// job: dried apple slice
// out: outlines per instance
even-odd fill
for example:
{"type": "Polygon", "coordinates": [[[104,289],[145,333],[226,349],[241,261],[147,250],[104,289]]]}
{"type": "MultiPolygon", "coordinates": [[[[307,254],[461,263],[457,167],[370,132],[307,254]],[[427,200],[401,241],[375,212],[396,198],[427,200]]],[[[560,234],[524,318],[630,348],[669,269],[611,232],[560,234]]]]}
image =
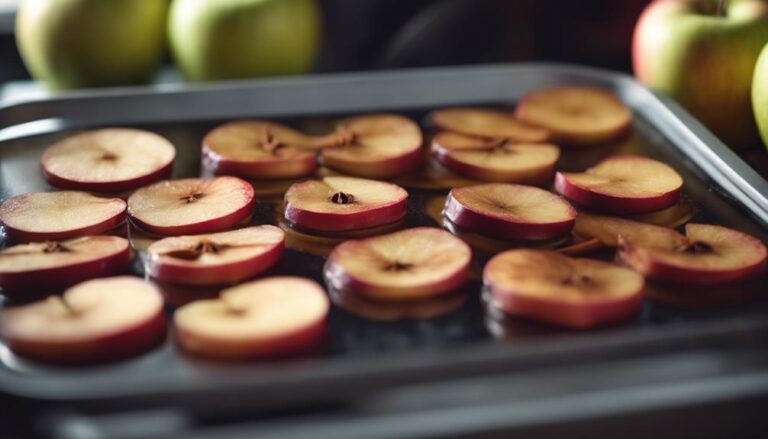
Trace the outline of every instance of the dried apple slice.
{"type": "Polygon", "coordinates": [[[493,140],[486,140],[448,132],[442,132],[433,137],[431,149],[433,157],[444,166],[461,175],[479,180],[539,185],[550,182],[553,178],[555,165],[561,153],[557,146],[548,144],[515,143],[505,139],[493,140]]]}
{"type": "Polygon", "coordinates": [[[250,179],[265,180],[298,178],[312,174],[316,168],[316,153],[311,147],[313,139],[286,126],[269,121],[251,120],[227,123],[214,129],[204,137],[202,146],[203,166],[216,175],[232,175],[250,179]]]}
{"type": "Polygon", "coordinates": [[[342,292],[349,292],[381,300],[399,300],[420,299],[441,295],[455,290],[465,282],[471,258],[471,250],[464,242],[443,230],[426,227],[420,227],[360,240],[352,240],[341,243],[330,254],[325,267],[325,277],[331,287],[342,292]]]}
{"type": "Polygon", "coordinates": [[[672,206],[679,201],[683,184],[683,180],[675,170],[666,164],[649,158],[632,155],[611,156],[583,173],[573,173],[557,172],[555,179],[555,187],[557,191],[573,202],[603,213],[622,214],[632,214],[656,211],[672,206]]]}
{"type": "Polygon", "coordinates": [[[580,212],[577,216],[573,232],[584,239],[597,238],[603,246],[614,247],[618,246],[618,236],[623,236],[639,242],[650,241],[655,242],[659,240],[664,241],[676,241],[681,236],[674,229],[616,217],[595,215],[580,212]]]}
{"type": "Polygon", "coordinates": [[[490,139],[504,139],[519,142],[536,143],[545,142],[550,134],[544,129],[524,123],[518,120],[511,114],[488,109],[465,107],[457,107],[438,110],[431,113],[429,119],[436,128],[454,133],[490,139]]]}
{"type": "Polygon", "coordinates": [[[47,148],[41,159],[43,175],[50,185],[58,188],[98,192],[113,193],[131,190],[155,181],[170,177],[175,156],[175,149],[169,141],[154,133],[134,129],[112,128],[85,132],[67,138],[47,148]]]}
{"type": "Polygon", "coordinates": [[[255,276],[271,268],[281,257],[284,247],[285,234],[281,229],[270,225],[263,225],[212,234],[164,238],[151,245],[147,250],[146,272],[151,277],[167,282],[188,285],[208,285],[233,284],[255,276]]]}
{"type": "Polygon", "coordinates": [[[126,222],[126,202],[118,198],[100,198],[84,192],[72,191],[61,191],[59,192],[44,192],[23,194],[6,200],[0,207],[0,221],[9,237],[20,242],[70,239],[75,237],[100,234],[113,229],[126,222]]]}
{"type": "Polygon", "coordinates": [[[642,304],[644,280],[640,274],[616,264],[586,259],[575,259],[550,251],[521,249],[504,252],[491,259],[484,268],[483,279],[495,305],[506,313],[575,329],[584,329],[625,320],[637,312],[642,304]]]}
{"type": "Polygon", "coordinates": [[[618,139],[627,134],[631,126],[632,114],[631,110],[609,91],[594,87],[573,85],[546,88],[534,91],[521,98],[514,114],[520,120],[545,129],[551,133],[553,143],[568,145],[583,146],[605,143],[618,139]]]}
{"type": "Polygon", "coordinates": [[[168,236],[172,236],[207,233],[218,231],[233,227],[239,224],[250,216],[254,205],[254,192],[251,184],[237,177],[224,176],[208,179],[184,179],[163,181],[137,190],[128,200],[128,215],[134,223],[146,231],[168,236]]]}
{"type": "Polygon", "coordinates": [[[321,181],[308,181],[295,184],[285,193],[285,218],[293,224],[306,229],[322,231],[348,231],[380,226],[397,221],[405,215],[408,193],[401,187],[393,184],[372,180],[348,177],[326,177],[321,181]]]}
{"type": "Polygon", "coordinates": [[[411,172],[422,162],[422,134],[418,125],[408,118],[392,114],[377,114],[349,118],[339,123],[336,132],[323,141],[328,144],[321,150],[321,158],[324,165],[334,170],[358,177],[375,178],[391,178],[411,172]]]}

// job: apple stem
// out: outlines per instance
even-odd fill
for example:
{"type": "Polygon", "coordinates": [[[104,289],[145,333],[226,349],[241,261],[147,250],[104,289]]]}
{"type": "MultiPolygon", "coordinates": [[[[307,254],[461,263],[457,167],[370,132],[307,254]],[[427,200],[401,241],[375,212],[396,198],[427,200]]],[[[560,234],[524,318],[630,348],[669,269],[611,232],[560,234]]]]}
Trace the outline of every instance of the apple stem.
{"type": "Polygon", "coordinates": [[[719,0],[717,6],[717,10],[716,15],[721,18],[724,17],[725,13],[726,0],[719,0]]]}
{"type": "Polygon", "coordinates": [[[78,313],[68,302],[64,297],[65,296],[58,295],[54,297],[56,297],[70,315],[74,317],[78,315],[78,313]]]}

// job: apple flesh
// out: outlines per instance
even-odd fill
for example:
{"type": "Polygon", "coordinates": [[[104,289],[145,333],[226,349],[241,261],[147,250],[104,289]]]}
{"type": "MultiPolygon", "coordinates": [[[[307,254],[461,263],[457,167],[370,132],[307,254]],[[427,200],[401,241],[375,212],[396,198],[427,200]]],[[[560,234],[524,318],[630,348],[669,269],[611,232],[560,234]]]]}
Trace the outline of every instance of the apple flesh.
{"type": "Polygon", "coordinates": [[[378,179],[395,177],[411,172],[420,165],[423,159],[422,148],[422,134],[418,125],[408,118],[393,114],[373,114],[346,119],[339,123],[335,132],[320,141],[322,163],[329,168],[353,176],[378,179]]]}
{"type": "Polygon", "coordinates": [[[506,240],[545,240],[555,238],[569,233],[573,227],[577,213],[570,204],[561,197],[541,189],[528,186],[498,183],[493,183],[452,189],[447,198],[443,213],[448,220],[463,229],[506,240]]]}
{"type": "Polygon", "coordinates": [[[486,140],[448,132],[435,134],[432,141],[431,152],[434,159],[447,168],[463,176],[479,180],[537,185],[549,183],[553,178],[555,166],[560,156],[560,151],[557,146],[549,144],[516,143],[505,139],[486,140]]]}
{"type": "Polygon", "coordinates": [[[349,177],[327,177],[320,181],[313,180],[295,184],[289,188],[285,195],[285,210],[284,215],[287,221],[304,229],[324,231],[348,231],[380,226],[398,221],[405,216],[408,193],[401,187],[393,184],[372,180],[349,177]]]}
{"type": "Polygon", "coordinates": [[[251,184],[237,177],[224,176],[207,179],[195,178],[163,181],[137,190],[128,200],[128,215],[135,224],[146,231],[166,236],[172,236],[207,233],[228,229],[240,224],[250,216],[254,205],[254,190],[251,184]]]}
{"type": "Polygon", "coordinates": [[[258,180],[288,179],[301,177],[314,173],[316,169],[317,153],[311,148],[312,138],[283,125],[266,121],[252,120],[227,123],[216,128],[204,137],[202,149],[202,160],[204,168],[216,175],[231,175],[258,180]]]}
{"type": "Polygon", "coordinates": [[[582,173],[557,172],[555,179],[555,190],[577,204],[603,213],[622,214],[631,214],[657,211],[671,206],[679,201],[683,183],[682,177],[672,168],[661,162],[645,157],[630,155],[611,156],[582,173]]]}
{"type": "Polygon", "coordinates": [[[52,296],[42,301],[3,309],[0,330],[2,337],[14,353],[38,361],[61,364],[83,364],[118,360],[141,354],[158,345],[165,337],[165,322],[162,296],[152,285],[136,277],[122,276],[86,281],[66,290],[61,296],[52,296]]]}
{"type": "Polygon", "coordinates": [[[243,284],[222,291],[218,299],[196,301],[183,306],[176,311],[174,318],[177,342],[181,349],[190,354],[204,357],[233,360],[289,356],[308,352],[321,346],[326,330],[326,318],[330,307],[328,298],[323,288],[312,280],[296,277],[272,277],[243,284]]]}
{"type": "Polygon", "coordinates": [[[422,299],[446,294],[459,288],[466,281],[471,257],[471,250],[463,241],[443,230],[426,227],[420,227],[400,231],[361,240],[352,240],[341,243],[331,252],[324,270],[327,283],[333,288],[341,292],[359,294],[376,300],[391,301],[422,299]]]}
{"type": "Polygon", "coordinates": [[[577,216],[573,232],[578,236],[587,239],[596,238],[605,247],[617,247],[619,235],[638,242],[678,241],[681,235],[673,229],[661,226],[615,217],[595,215],[580,212],[577,216]]]}
{"type": "Polygon", "coordinates": [[[47,148],[41,159],[41,164],[43,175],[49,184],[57,188],[107,193],[114,193],[128,191],[171,176],[175,155],[175,148],[168,140],[154,133],[135,129],[111,128],[85,132],[69,137],[47,148]]]}
{"type": "Polygon", "coordinates": [[[97,197],[84,192],[70,191],[27,193],[6,200],[0,207],[0,222],[5,228],[7,235],[12,239],[19,242],[40,241],[58,241],[83,236],[100,234],[114,229],[126,221],[126,203],[122,199],[97,197]]]}
{"type": "Polygon", "coordinates": [[[569,85],[542,89],[531,92],[521,98],[514,115],[520,120],[545,129],[550,132],[552,142],[563,145],[580,146],[588,146],[606,143],[619,139],[628,133],[631,125],[632,115],[631,110],[626,106],[611,92],[596,87],[569,85]]]}
{"type": "Polygon", "coordinates": [[[203,235],[185,236],[164,238],[150,245],[147,251],[146,274],[161,281],[187,285],[210,285],[233,284],[255,276],[268,270],[278,262],[283,252],[285,236],[284,232],[276,226],[262,225],[232,231],[203,235]]]}
{"type": "Polygon", "coordinates": [[[486,264],[483,273],[483,281],[491,296],[493,304],[508,314],[542,321],[556,325],[576,329],[586,329],[625,320],[638,312],[642,303],[644,283],[642,275],[616,264],[593,260],[572,258],[550,251],[520,249],[508,251],[497,255],[486,264]]]}
{"type": "Polygon", "coordinates": [[[688,224],[685,229],[686,235],[656,234],[638,237],[620,235],[618,239],[618,258],[649,279],[687,285],[708,285],[734,282],[752,278],[764,273],[766,265],[766,247],[760,240],[747,234],[731,229],[719,226],[700,224],[688,224]]]}
{"type": "Polygon", "coordinates": [[[83,281],[94,278],[115,275],[126,269],[130,263],[132,257],[129,242],[124,238],[113,236],[88,236],[69,240],[22,244],[8,247],[0,251],[0,286],[6,294],[14,292],[58,291],[83,281]]]}
{"type": "Polygon", "coordinates": [[[429,117],[432,125],[437,129],[457,134],[485,139],[500,139],[523,143],[540,143],[548,140],[549,134],[547,130],[521,122],[511,114],[488,109],[459,107],[434,111],[429,117]]]}

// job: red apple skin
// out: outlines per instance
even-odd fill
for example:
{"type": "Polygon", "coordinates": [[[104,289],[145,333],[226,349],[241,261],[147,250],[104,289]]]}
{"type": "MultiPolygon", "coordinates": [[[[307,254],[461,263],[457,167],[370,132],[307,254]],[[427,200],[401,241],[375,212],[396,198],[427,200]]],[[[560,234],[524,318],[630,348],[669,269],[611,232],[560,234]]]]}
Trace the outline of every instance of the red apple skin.
{"type": "Polygon", "coordinates": [[[210,171],[215,175],[230,175],[259,180],[288,179],[303,175],[311,175],[316,171],[317,165],[316,155],[308,155],[297,160],[279,160],[252,162],[242,161],[226,158],[215,153],[204,145],[202,149],[202,163],[204,168],[210,171]]]}
{"type": "Polygon", "coordinates": [[[558,193],[577,204],[605,213],[609,213],[618,215],[651,212],[663,209],[675,204],[679,201],[682,187],[655,197],[643,198],[628,198],[599,193],[593,190],[583,188],[572,182],[563,173],[557,172],[555,176],[555,188],[558,193]]]}
{"type": "Polygon", "coordinates": [[[405,216],[406,210],[407,198],[396,202],[365,211],[350,213],[315,212],[295,207],[290,203],[286,203],[284,215],[287,221],[300,227],[320,231],[340,231],[357,230],[394,223],[405,216]]]}
{"type": "Polygon", "coordinates": [[[155,263],[148,262],[146,268],[147,273],[150,277],[167,282],[185,285],[199,285],[204,286],[228,284],[235,283],[259,275],[273,266],[281,259],[284,249],[284,241],[273,246],[266,252],[249,259],[230,263],[205,266],[198,266],[192,267],[185,264],[166,260],[155,263]]]}
{"type": "Polygon", "coordinates": [[[151,173],[133,179],[113,182],[83,182],[66,179],[50,173],[41,165],[43,175],[48,184],[56,188],[63,189],[102,193],[116,193],[128,191],[158,181],[171,178],[173,170],[173,160],[169,164],[151,173]]]}
{"type": "Polygon", "coordinates": [[[163,310],[159,308],[157,314],[151,319],[116,333],[89,340],[56,343],[3,336],[9,347],[14,353],[33,360],[54,364],[77,365],[100,363],[115,361],[133,357],[148,351],[157,346],[166,338],[166,321],[163,310]]]}
{"type": "Polygon", "coordinates": [[[469,230],[476,231],[489,236],[513,240],[545,240],[564,235],[570,232],[575,224],[576,213],[575,209],[571,209],[573,217],[568,220],[559,222],[534,224],[522,223],[514,223],[504,219],[496,218],[474,211],[458,202],[452,195],[453,189],[447,198],[444,210],[445,217],[458,226],[469,230]]]}
{"type": "Polygon", "coordinates": [[[100,223],[87,227],[61,232],[31,232],[10,227],[4,224],[7,236],[16,242],[31,242],[54,241],[60,241],[83,236],[96,235],[112,231],[118,227],[125,224],[127,216],[125,209],[121,213],[100,223]]]}
{"type": "Polygon", "coordinates": [[[132,256],[130,245],[127,245],[124,250],[96,261],[91,261],[59,267],[37,270],[33,272],[0,273],[0,285],[6,294],[27,291],[39,290],[46,291],[59,291],[84,281],[95,278],[111,276],[126,271],[131,262],[132,256]]]}

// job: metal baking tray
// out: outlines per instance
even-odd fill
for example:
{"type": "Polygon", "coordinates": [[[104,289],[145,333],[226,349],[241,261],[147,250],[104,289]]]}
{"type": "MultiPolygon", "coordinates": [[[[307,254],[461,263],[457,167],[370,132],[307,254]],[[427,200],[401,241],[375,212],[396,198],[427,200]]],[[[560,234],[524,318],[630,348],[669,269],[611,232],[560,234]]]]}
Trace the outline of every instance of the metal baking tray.
{"type": "MultiPolygon", "coordinates": [[[[661,355],[709,346],[748,346],[764,338],[768,330],[768,300],[761,296],[745,304],[702,310],[680,309],[647,300],[640,315],[625,324],[595,331],[564,332],[525,327],[500,340],[498,328],[483,308],[477,280],[460,308],[435,318],[408,318],[387,322],[371,321],[334,306],[329,318],[331,336],[327,352],[315,356],[275,362],[219,363],[190,358],[176,351],[170,335],[164,345],[140,357],[119,363],[79,368],[49,367],[19,359],[0,343],[0,392],[21,401],[81,408],[175,406],[197,411],[258,410],[360,398],[396,386],[514,372],[521,379],[558,365],[661,355]]],[[[41,151],[51,143],[80,129],[108,126],[129,126],[149,129],[169,138],[178,148],[175,178],[199,174],[199,148],[202,135],[220,122],[245,118],[268,118],[303,127],[347,115],[384,111],[401,113],[422,122],[429,110],[452,105],[510,105],[525,92],[538,87],[567,83],[582,83],[607,88],[616,93],[634,112],[632,144],[643,153],[669,162],[684,176],[686,197],[697,207],[695,220],[731,226],[768,240],[768,183],[676,104],[651,92],[626,75],[583,67],[548,64],[520,64],[301,77],[211,85],[121,89],[70,94],[44,100],[0,105],[0,201],[23,192],[48,189],[37,168],[41,151]]],[[[285,261],[276,272],[301,274],[320,280],[323,257],[289,250],[285,261]]],[[[408,224],[437,225],[418,205],[436,192],[414,190],[408,224]]],[[[256,209],[255,221],[274,221],[268,206],[256,209]]],[[[600,385],[600,376],[593,377],[579,386],[600,385]]]]}

